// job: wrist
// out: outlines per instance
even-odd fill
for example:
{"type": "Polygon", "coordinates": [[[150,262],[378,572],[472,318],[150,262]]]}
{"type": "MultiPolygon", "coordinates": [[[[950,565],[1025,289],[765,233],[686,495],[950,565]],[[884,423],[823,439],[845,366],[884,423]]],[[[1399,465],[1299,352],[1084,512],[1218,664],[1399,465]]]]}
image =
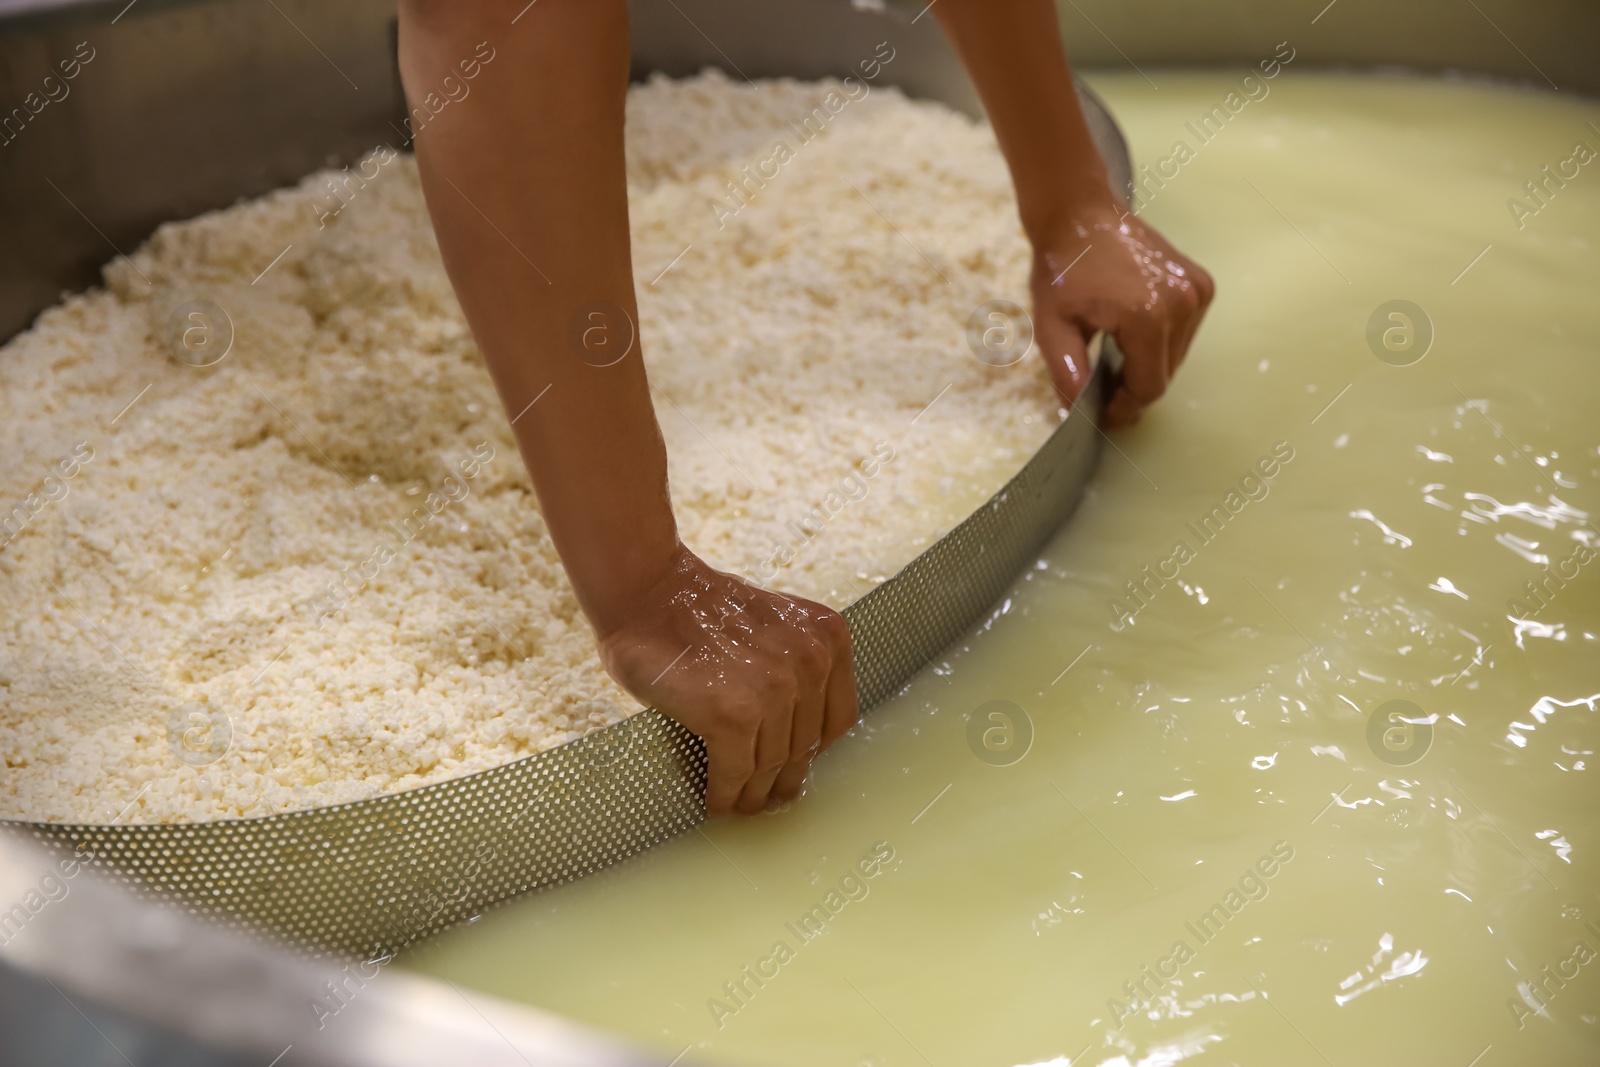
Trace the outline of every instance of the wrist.
{"type": "Polygon", "coordinates": [[[651,605],[671,596],[671,590],[682,583],[682,577],[692,570],[698,559],[676,536],[675,531],[669,542],[654,541],[637,545],[617,559],[594,581],[579,583],[573,574],[575,588],[584,611],[601,642],[625,628],[651,605]]]}
{"type": "Polygon", "coordinates": [[[1030,194],[1018,189],[1018,209],[1024,232],[1037,251],[1061,242],[1063,238],[1084,238],[1107,219],[1120,219],[1127,211],[1126,204],[1112,189],[1102,164],[1097,171],[1091,170],[1064,180],[1057,178],[1042,193],[1030,194]]]}

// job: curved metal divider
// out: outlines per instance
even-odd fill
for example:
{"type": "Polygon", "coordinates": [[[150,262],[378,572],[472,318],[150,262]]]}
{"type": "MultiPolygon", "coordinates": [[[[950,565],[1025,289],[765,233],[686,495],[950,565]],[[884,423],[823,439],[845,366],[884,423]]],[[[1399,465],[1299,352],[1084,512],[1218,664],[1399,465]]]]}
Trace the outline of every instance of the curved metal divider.
{"type": "MultiPolygon", "coordinates": [[[[116,882],[237,929],[278,939],[308,953],[386,959],[414,940],[465,920],[514,895],[582,878],[696,826],[704,818],[705,752],[700,739],[653,709],[564,745],[478,774],[358,802],[249,819],[120,826],[0,820],[1,827],[77,854],[116,882]]],[[[886,582],[844,610],[855,640],[854,667],[864,710],[891,695],[985,613],[1074,509],[1101,453],[1099,411],[1116,366],[1115,356],[1102,360],[1084,397],[1036,454],[989,501],[886,582]]],[[[898,62],[912,95],[936,95],[969,112],[977,106],[938,30],[835,3],[812,2],[774,9],[723,0],[682,0],[682,7],[721,11],[720,28],[750,38],[736,52],[757,75],[784,71],[777,49],[793,56],[798,33],[829,52],[792,68],[803,77],[851,69],[848,48],[889,33],[905,53],[898,62]],[[795,34],[762,36],[737,21],[757,18],[786,12],[795,34]]],[[[641,59],[680,74],[711,62],[702,36],[669,21],[689,14],[634,0],[635,17],[657,37],[641,59]]],[[[1079,88],[1097,145],[1119,187],[1132,184],[1125,142],[1098,98],[1079,88]]]]}
{"type": "MultiPolygon", "coordinates": [[[[704,819],[705,750],[697,736],[653,709],[569,743],[474,775],[359,802],[250,819],[122,826],[13,822],[8,825],[57,848],[75,849],[116,881],[240,929],[265,932],[309,949],[373,959],[390,956],[408,943],[471,917],[513,895],[574,880],[623,860],[695,826],[704,819]]],[[[1095,423],[1109,371],[1102,366],[1086,396],[1027,464],[984,505],[895,576],[844,610],[855,640],[854,663],[863,709],[887,698],[984,614],[1072,512],[1099,458],[1102,437],[1095,423]]]]}

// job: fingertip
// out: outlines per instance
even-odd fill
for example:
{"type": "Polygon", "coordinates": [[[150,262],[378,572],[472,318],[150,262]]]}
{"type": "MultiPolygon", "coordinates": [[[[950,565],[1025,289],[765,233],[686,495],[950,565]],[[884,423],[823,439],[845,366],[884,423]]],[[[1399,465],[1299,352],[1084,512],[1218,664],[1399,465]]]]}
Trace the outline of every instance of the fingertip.
{"type": "Polygon", "coordinates": [[[720,768],[712,767],[712,775],[707,787],[704,800],[707,816],[715,818],[725,817],[734,814],[742,792],[743,782],[729,781],[726,776],[717,773],[720,768]]]}
{"type": "Polygon", "coordinates": [[[771,796],[776,802],[787,803],[802,794],[812,761],[823,746],[820,738],[802,755],[797,755],[788,762],[779,775],[771,791],[771,796]]]}
{"type": "Polygon", "coordinates": [[[1108,429],[1122,429],[1130,427],[1138,423],[1142,417],[1143,409],[1135,397],[1125,389],[1119,389],[1105,407],[1102,421],[1108,429]]]}
{"type": "Polygon", "coordinates": [[[829,749],[837,742],[848,734],[859,722],[859,717],[853,715],[846,720],[842,718],[840,724],[824,734],[819,747],[819,754],[829,749]]]}
{"type": "Polygon", "coordinates": [[[1088,380],[1088,361],[1086,351],[1075,352],[1068,350],[1046,357],[1053,383],[1058,394],[1070,408],[1082,394],[1088,380]]]}
{"type": "Polygon", "coordinates": [[[1073,406],[1081,396],[1086,384],[1082,377],[1072,370],[1053,374],[1054,384],[1058,395],[1065,404],[1069,407],[1073,406]]]}
{"type": "Polygon", "coordinates": [[[1089,379],[1088,339],[1077,325],[1057,316],[1040,313],[1036,329],[1036,344],[1058,394],[1066,405],[1071,406],[1081,395],[1089,379]]]}
{"type": "Polygon", "coordinates": [[[830,695],[823,728],[820,736],[817,755],[829,748],[859,723],[859,704],[853,673],[847,668],[840,672],[847,676],[847,680],[829,684],[831,689],[836,689],[830,695]]]}

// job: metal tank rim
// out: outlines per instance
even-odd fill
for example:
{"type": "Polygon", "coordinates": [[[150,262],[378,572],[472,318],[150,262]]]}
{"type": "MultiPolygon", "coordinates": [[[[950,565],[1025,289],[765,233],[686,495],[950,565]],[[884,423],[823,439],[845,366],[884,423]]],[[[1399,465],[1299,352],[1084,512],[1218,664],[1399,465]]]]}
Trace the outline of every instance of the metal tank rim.
{"type": "MultiPolygon", "coordinates": [[[[692,733],[652,709],[564,744],[469,775],[362,800],[248,818],[119,825],[0,819],[0,825],[58,849],[72,849],[119,884],[252,934],[263,934],[308,953],[381,958],[519,894],[584,877],[691,828],[704,819],[705,747],[692,733]]],[[[1103,436],[1095,425],[1114,361],[1101,360],[1090,388],[1037,452],[993,497],[894,576],[844,609],[856,643],[854,667],[864,711],[888,697],[989,610],[1075,507],[1099,457],[1103,436]]],[[[743,27],[718,24],[726,44],[714,44],[679,3],[634,2],[635,71],[681,74],[716,65],[732,76],[815,77],[855,73],[884,46],[892,50],[875,80],[979,114],[972,88],[934,21],[861,10],[836,0],[805,0],[740,7],[743,27]]],[[[1092,132],[1118,186],[1132,188],[1125,140],[1096,96],[1079,86],[1092,132]]],[[[237,8],[237,3],[193,0],[156,8],[155,14],[237,8]]]]}

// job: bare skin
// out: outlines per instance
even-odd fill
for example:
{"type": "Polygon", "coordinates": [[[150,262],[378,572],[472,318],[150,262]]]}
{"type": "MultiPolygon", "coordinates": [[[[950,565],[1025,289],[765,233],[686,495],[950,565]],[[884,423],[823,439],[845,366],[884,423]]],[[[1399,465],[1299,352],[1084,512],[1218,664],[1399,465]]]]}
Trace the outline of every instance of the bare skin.
{"type": "MultiPolygon", "coordinates": [[[[710,757],[707,812],[752,814],[799,795],[813,759],[856,724],[858,711],[848,627],[839,613],[814,602],[755,587],[700,560],[679,539],[668,493],[666,455],[639,349],[622,149],[630,38],[624,0],[400,0],[400,69],[409,104],[417,108],[486,40],[498,57],[475,78],[470,99],[442,110],[415,138],[418,167],[446,269],[504,404],[551,535],[611,675],[635,697],[676,719],[705,740],[710,757]]],[[[1116,334],[1128,358],[1124,382],[1107,412],[1114,422],[1129,423],[1166,388],[1212,296],[1210,278],[1131,215],[1113,195],[1078,108],[1050,0],[942,0],[933,8],[978,85],[1013,173],[1023,225],[1035,249],[1033,288],[1037,337],[1063,399],[1073,401],[1087,382],[1086,340],[1098,328],[1116,334]]]]}
{"type": "Polygon", "coordinates": [[[940,0],[931,10],[956,47],[981,96],[1011,172],[1023,227],[1035,251],[1030,283],[1036,338],[1058,391],[1070,403],[1088,382],[1087,344],[1096,330],[1114,335],[1125,356],[1124,375],[1104,414],[1108,426],[1126,426],[1138,421],[1145,406],[1160,397],[1184,357],[1216,290],[1210,276],[1129,211],[1110,184],[1077,102],[1069,66],[1060,39],[1054,0],[940,0]]]}

